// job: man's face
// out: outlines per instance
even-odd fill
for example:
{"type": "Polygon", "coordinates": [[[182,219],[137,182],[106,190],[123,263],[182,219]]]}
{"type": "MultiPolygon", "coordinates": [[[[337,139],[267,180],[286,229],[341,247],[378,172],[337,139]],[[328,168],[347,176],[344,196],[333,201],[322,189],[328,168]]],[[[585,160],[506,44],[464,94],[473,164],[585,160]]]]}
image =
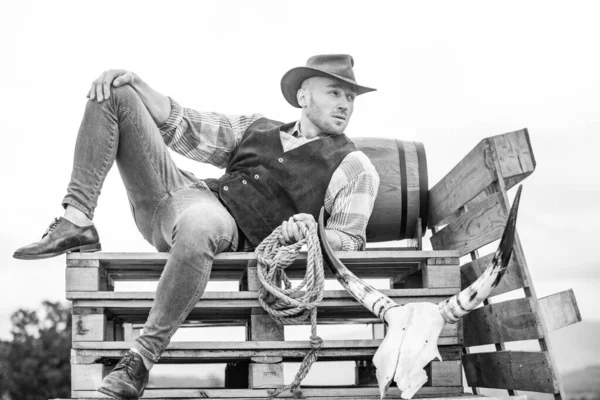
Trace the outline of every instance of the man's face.
{"type": "Polygon", "coordinates": [[[340,134],[344,133],[353,112],[356,90],[352,85],[327,77],[312,77],[303,82],[299,101],[305,115],[308,119],[321,133],[334,134],[340,134]]]}

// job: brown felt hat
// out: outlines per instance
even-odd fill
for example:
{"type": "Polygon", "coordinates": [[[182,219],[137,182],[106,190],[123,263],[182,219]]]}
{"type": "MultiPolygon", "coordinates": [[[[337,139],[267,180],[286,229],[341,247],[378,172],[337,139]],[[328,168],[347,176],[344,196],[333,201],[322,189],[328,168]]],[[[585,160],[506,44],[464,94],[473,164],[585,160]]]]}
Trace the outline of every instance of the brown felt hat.
{"type": "Polygon", "coordinates": [[[352,56],[344,54],[329,54],[327,55],[319,55],[309,58],[305,67],[299,67],[291,69],[282,77],[281,84],[281,90],[286,100],[293,106],[297,108],[301,108],[297,100],[297,92],[300,88],[303,81],[311,77],[318,76],[329,77],[346,82],[356,87],[357,95],[377,90],[376,89],[363,86],[357,84],[352,67],[354,63],[352,56]]]}

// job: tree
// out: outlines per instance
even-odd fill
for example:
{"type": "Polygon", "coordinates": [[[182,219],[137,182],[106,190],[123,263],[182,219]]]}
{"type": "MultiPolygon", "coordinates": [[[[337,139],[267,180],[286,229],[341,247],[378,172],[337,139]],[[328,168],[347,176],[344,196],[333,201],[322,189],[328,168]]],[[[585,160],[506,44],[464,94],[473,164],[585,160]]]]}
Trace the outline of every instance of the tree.
{"type": "Polygon", "coordinates": [[[14,339],[10,342],[0,342],[0,398],[16,400],[46,400],[50,398],[70,398],[70,358],[71,336],[71,313],[70,306],[56,302],[43,301],[42,312],[20,309],[12,314],[11,319],[13,326],[11,332],[14,339]]]}

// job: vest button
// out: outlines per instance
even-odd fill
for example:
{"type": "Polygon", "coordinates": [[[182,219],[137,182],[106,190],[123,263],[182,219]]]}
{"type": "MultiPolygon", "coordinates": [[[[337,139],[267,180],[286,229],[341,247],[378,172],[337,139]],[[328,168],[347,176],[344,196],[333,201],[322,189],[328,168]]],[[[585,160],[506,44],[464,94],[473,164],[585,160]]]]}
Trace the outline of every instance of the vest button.
{"type": "Polygon", "coordinates": [[[253,178],[258,180],[259,179],[259,175],[257,174],[256,174],[253,176],[255,177],[253,178]]]}
{"type": "Polygon", "coordinates": [[[248,183],[247,182],[246,180],[242,180],[242,182],[244,185],[248,183]]]}
{"type": "Polygon", "coordinates": [[[279,158],[278,161],[278,162],[282,163],[283,162],[283,158],[279,158]]]}
{"type": "Polygon", "coordinates": [[[223,189],[223,190],[228,191],[228,186],[224,186],[223,189]]]}

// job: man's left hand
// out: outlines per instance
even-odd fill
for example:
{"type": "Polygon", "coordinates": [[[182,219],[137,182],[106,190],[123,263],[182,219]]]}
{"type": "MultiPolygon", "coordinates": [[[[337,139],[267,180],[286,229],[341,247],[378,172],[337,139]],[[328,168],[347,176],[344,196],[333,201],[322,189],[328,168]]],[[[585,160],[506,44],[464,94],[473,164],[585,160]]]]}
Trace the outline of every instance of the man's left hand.
{"type": "Polygon", "coordinates": [[[309,221],[316,222],[314,218],[311,214],[303,213],[299,213],[301,214],[296,214],[291,217],[287,221],[283,221],[282,226],[282,233],[279,238],[280,245],[290,245],[295,243],[301,240],[301,236],[300,229],[297,222],[302,221],[309,221]]]}

